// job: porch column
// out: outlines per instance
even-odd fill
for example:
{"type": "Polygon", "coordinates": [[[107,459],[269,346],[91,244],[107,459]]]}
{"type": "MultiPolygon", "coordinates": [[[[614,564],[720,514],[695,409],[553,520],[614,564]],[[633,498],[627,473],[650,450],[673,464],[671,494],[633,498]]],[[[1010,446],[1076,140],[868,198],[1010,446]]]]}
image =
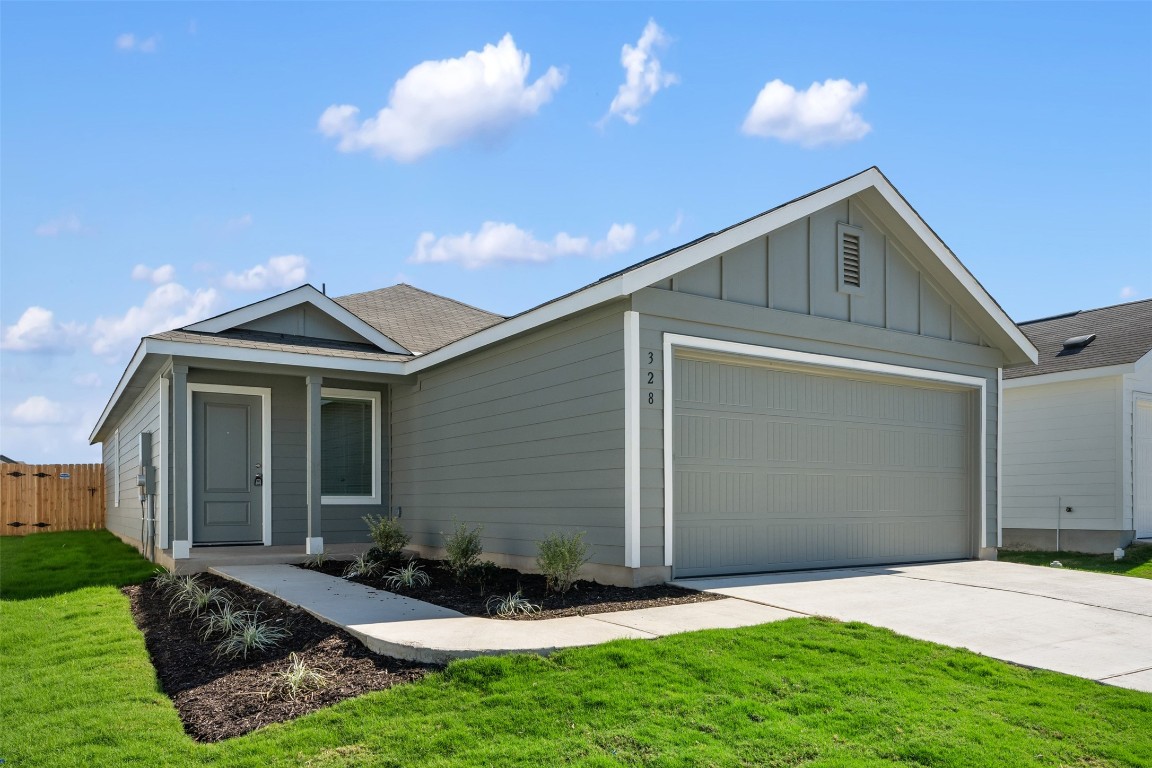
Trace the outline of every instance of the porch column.
{"type": "Polygon", "coordinates": [[[187,381],[188,369],[187,365],[172,365],[171,384],[172,407],[170,411],[172,420],[172,488],[173,492],[172,551],[173,559],[185,559],[190,557],[191,535],[189,528],[189,491],[191,479],[188,474],[188,426],[189,422],[187,381]]]}
{"type": "Polygon", "coordinates": [[[322,376],[309,374],[306,378],[306,421],[307,425],[306,446],[307,537],[306,542],[306,553],[310,555],[322,553],[324,549],[321,522],[321,430],[320,425],[322,376]]]}

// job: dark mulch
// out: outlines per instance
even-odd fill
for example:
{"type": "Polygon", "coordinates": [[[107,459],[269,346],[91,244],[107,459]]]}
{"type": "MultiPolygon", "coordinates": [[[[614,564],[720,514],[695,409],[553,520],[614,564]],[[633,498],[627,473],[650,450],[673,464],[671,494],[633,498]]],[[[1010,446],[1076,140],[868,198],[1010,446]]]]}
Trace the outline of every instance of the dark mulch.
{"type": "MultiPolygon", "coordinates": [[[[632,588],[607,585],[582,580],[575,583],[566,595],[561,596],[547,590],[545,576],[538,574],[526,574],[510,568],[493,568],[482,587],[475,582],[457,583],[442,561],[416,558],[412,561],[418,563],[433,581],[430,586],[395,589],[385,584],[382,578],[354,578],[357,582],[458,611],[466,615],[497,618],[490,613],[488,604],[493,596],[503,596],[518,591],[532,603],[540,607],[537,613],[507,617],[513,620],[534,620],[585,615],[724,599],[721,595],[698,592],[669,585],[660,585],[632,588]]],[[[318,569],[329,575],[341,576],[348,562],[328,560],[318,569]]],[[[398,558],[385,567],[385,571],[409,561],[398,558]]]]}
{"type": "Polygon", "coordinates": [[[276,650],[239,659],[220,658],[214,651],[214,641],[200,641],[200,622],[185,615],[169,615],[169,603],[151,581],[122,589],[129,598],[134,619],[141,630],[164,692],[173,700],[188,734],[198,741],[213,742],[243,734],[272,723],[288,720],[350,697],[418,680],[436,668],[374,654],[346,633],[268,595],[206,573],[199,577],[204,587],[218,586],[228,590],[246,608],[260,607],[261,617],[291,632],[276,650]],[[327,687],[292,700],[281,693],[268,693],[278,688],[278,674],[289,667],[291,652],[328,678],[327,687]]]}

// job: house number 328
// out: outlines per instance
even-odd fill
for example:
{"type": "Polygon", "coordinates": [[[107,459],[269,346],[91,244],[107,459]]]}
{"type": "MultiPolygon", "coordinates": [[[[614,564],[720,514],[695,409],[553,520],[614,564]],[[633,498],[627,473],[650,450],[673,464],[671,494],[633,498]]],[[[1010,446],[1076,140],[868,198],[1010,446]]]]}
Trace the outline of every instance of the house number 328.
{"type": "MultiPolygon", "coordinates": [[[[655,383],[655,373],[652,371],[647,371],[646,384],[651,385],[655,383]]],[[[655,404],[655,394],[652,392],[648,392],[647,397],[647,403],[651,405],[655,404]]],[[[650,351],[647,354],[647,362],[649,365],[654,364],[654,352],[650,351]]]]}

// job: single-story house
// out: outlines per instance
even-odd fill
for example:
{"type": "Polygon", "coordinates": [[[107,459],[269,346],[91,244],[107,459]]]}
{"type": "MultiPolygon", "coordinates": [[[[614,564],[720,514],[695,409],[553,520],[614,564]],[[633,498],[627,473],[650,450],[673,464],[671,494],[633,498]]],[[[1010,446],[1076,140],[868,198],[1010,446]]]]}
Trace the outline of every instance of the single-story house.
{"type": "Polygon", "coordinates": [[[1004,546],[1016,548],[1109,552],[1138,538],[1152,538],[1152,299],[1023,322],[1019,326],[1039,351],[1039,365],[1005,371],[1003,433],[1003,492],[1004,546]]]}
{"type": "Polygon", "coordinates": [[[539,541],[552,532],[584,532],[592,548],[585,574],[611,584],[638,585],[686,576],[991,556],[999,542],[998,434],[1001,370],[1036,362],[1031,342],[878,169],[871,169],[644,261],[513,317],[504,318],[404,284],[333,299],[307,285],[198,323],[143,339],[90,437],[102,444],[108,472],[108,528],[129,541],[141,537],[141,506],[135,494],[140,432],[152,434],[146,453],[158,469],[156,558],[190,569],[211,556],[215,545],[250,545],[246,552],[316,553],[366,542],[365,513],[399,515],[418,552],[435,556],[454,521],[483,526],[484,553],[496,562],[531,570],[539,541]]]}

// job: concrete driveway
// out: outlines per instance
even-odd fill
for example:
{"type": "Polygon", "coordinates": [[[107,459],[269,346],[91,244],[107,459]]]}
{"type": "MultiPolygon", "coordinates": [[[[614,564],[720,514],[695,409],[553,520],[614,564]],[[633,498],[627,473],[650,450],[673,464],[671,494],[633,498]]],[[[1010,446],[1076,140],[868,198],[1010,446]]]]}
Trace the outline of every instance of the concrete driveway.
{"type": "Polygon", "coordinates": [[[1152,692],[1152,580],[988,561],[956,562],[767,575],[683,580],[674,583],[784,610],[882,626],[911,637],[962,648],[1021,665],[1053,670],[1114,685],[1152,692]]]}

